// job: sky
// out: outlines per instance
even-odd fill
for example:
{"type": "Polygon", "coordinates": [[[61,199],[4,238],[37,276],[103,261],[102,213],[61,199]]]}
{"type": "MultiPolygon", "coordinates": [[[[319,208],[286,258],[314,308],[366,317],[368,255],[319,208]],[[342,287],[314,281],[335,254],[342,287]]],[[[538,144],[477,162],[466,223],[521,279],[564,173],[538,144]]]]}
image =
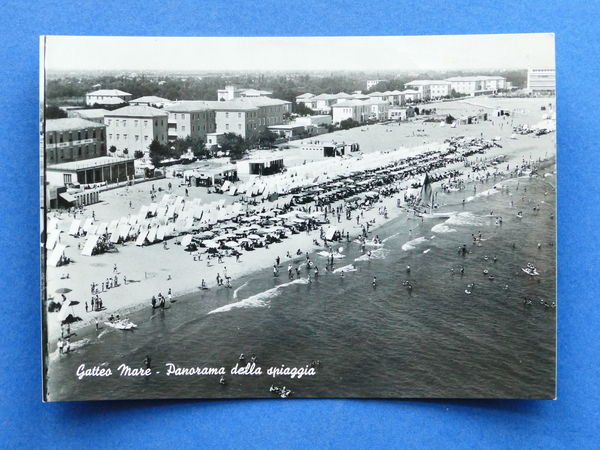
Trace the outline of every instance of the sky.
{"type": "MultiPolygon", "coordinates": [[[[45,41],[46,55],[46,70],[51,71],[105,70],[159,71],[319,71],[454,71],[525,69],[529,67],[554,68],[554,35],[550,33],[532,34],[471,35],[395,37],[259,37],[121,37],[47,36],[45,41]]],[[[43,49],[44,40],[43,36],[40,43],[43,49]]]]}

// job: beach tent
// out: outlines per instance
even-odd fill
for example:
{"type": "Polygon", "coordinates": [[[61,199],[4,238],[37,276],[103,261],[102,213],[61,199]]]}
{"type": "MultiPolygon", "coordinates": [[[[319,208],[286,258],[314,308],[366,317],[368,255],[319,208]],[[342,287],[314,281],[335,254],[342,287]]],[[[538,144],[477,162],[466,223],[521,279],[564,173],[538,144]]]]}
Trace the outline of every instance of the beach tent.
{"type": "Polygon", "coordinates": [[[171,196],[168,194],[164,194],[160,202],[161,205],[164,206],[168,205],[169,204],[171,200],[171,196]]]}
{"type": "Polygon", "coordinates": [[[136,246],[143,246],[146,238],[148,234],[148,230],[141,230],[136,240],[136,246]]]}
{"type": "Polygon", "coordinates": [[[155,203],[151,203],[148,207],[148,211],[147,212],[152,215],[156,214],[158,207],[159,206],[155,203]]]}
{"type": "Polygon", "coordinates": [[[82,251],[80,252],[84,256],[92,256],[92,253],[98,242],[99,236],[92,234],[93,235],[88,235],[82,251]]]}
{"type": "Polygon", "coordinates": [[[59,235],[60,231],[54,230],[54,231],[47,235],[46,244],[45,242],[46,249],[51,250],[53,250],[56,246],[59,240],[59,235]]]}
{"type": "Polygon", "coordinates": [[[103,222],[99,224],[97,230],[97,234],[101,234],[100,235],[107,233],[108,224],[105,222],[103,222]]]}
{"type": "Polygon", "coordinates": [[[149,211],[149,207],[146,205],[142,205],[140,208],[139,213],[139,217],[143,219],[146,218],[149,211]]]}
{"type": "Polygon", "coordinates": [[[109,234],[113,234],[117,229],[118,228],[119,220],[117,219],[113,219],[115,220],[112,220],[107,229],[107,231],[109,234]]]}
{"type": "Polygon", "coordinates": [[[161,241],[165,239],[166,233],[166,225],[161,225],[158,229],[156,233],[156,239],[157,241],[161,241]]]}
{"type": "Polygon", "coordinates": [[[335,227],[330,227],[326,230],[325,231],[325,238],[328,240],[332,240],[337,230],[337,228],[335,227]]]}
{"type": "Polygon", "coordinates": [[[188,246],[192,241],[192,235],[190,235],[188,234],[183,237],[181,241],[181,246],[184,248],[188,246]]]}
{"type": "Polygon", "coordinates": [[[129,224],[123,224],[119,226],[118,231],[117,233],[120,238],[125,239],[126,239],[129,234],[131,227],[129,224]]]}
{"type": "Polygon", "coordinates": [[[74,236],[78,234],[79,234],[81,226],[81,221],[77,219],[74,219],[71,224],[68,233],[69,235],[74,236]]]}
{"type": "Polygon", "coordinates": [[[47,229],[49,233],[50,232],[58,229],[60,224],[60,220],[54,217],[50,217],[47,219],[46,228],[47,229]]]}
{"type": "Polygon", "coordinates": [[[66,248],[63,244],[58,244],[54,250],[52,252],[48,260],[48,265],[52,267],[57,267],[60,260],[64,255],[64,252],[66,248]]]}

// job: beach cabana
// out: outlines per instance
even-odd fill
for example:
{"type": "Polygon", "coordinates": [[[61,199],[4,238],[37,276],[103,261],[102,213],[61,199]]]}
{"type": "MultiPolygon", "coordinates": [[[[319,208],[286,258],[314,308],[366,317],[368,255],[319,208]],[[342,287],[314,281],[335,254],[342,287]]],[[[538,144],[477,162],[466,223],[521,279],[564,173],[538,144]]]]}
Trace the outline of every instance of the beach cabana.
{"type": "Polygon", "coordinates": [[[91,234],[93,235],[88,235],[82,251],[81,250],[81,255],[86,256],[91,256],[93,255],[93,251],[95,248],[98,242],[99,238],[99,236],[95,235],[91,234]]]}
{"type": "Polygon", "coordinates": [[[49,258],[48,259],[48,265],[52,267],[56,267],[58,266],[61,259],[65,256],[64,252],[66,248],[63,244],[58,244],[54,250],[52,252],[49,258]]]}
{"type": "Polygon", "coordinates": [[[81,221],[77,219],[74,219],[71,224],[68,233],[69,235],[74,236],[78,235],[80,232],[81,225],[81,221]]]}
{"type": "Polygon", "coordinates": [[[136,240],[136,246],[143,246],[145,242],[146,238],[148,234],[148,230],[141,230],[136,240]]]}

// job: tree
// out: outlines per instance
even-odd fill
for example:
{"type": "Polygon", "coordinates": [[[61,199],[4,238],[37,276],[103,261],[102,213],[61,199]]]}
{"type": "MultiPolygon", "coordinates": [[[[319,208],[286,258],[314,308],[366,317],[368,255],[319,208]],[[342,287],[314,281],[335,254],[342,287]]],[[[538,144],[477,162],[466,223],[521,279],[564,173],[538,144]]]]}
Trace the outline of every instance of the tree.
{"type": "Polygon", "coordinates": [[[351,118],[347,118],[349,119],[342,120],[340,123],[340,128],[344,130],[359,126],[361,124],[351,118]]]}
{"type": "Polygon", "coordinates": [[[257,138],[258,144],[259,146],[263,147],[268,147],[268,148],[272,147],[275,142],[277,139],[277,135],[267,128],[266,128],[259,133],[257,138]]]}
{"type": "Polygon", "coordinates": [[[68,117],[67,113],[63,110],[61,109],[57,106],[49,106],[45,108],[45,110],[44,115],[45,119],[53,119],[64,118],[68,117]]]}
{"type": "Polygon", "coordinates": [[[168,158],[170,154],[168,147],[162,144],[155,138],[151,143],[149,147],[150,158],[152,163],[155,167],[159,167],[161,160],[168,158]]]}
{"type": "Polygon", "coordinates": [[[116,146],[113,145],[109,147],[109,151],[113,154],[115,153],[117,149],[116,146]]]}
{"type": "Polygon", "coordinates": [[[294,103],[294,112],[302,116],[310,115],[314,115],[314,111],[306,106],[304,103],[294,103]]]}
{"type": "Polygon", "coordinates": [[[128,155],[129,152],[127,148],[126,147],[123,151],[123,153],[124,155],[128,155]]]}
{"type": "Polygon", "coordinates": [[[455,120],[455,119],[452,115],[448,114],[445,119],[446,124],[452,124],[455,120]]]}
{"type": "Polygon", "coordinates": [[[134,157],[135,159],[139,159],[143,157],[144,156],[144,152],[140,150],[136,150],[135,152],[134,150],[134,157]]]}
{"type": "Polygon", "coordinates": [[[241,159],[245,154],[248,148],[246,143],[240,135],[231,132],[223,134],[223,141],[221,145],[221,150],[225,152],[229,152],[229,155],[232,160],[241,159]]]}

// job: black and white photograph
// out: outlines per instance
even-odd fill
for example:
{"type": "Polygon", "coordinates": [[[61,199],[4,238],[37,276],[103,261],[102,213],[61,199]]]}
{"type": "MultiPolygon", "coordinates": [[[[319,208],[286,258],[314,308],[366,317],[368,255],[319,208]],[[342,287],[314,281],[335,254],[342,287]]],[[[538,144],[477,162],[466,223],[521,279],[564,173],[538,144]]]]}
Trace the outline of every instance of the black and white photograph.
{"type": "Polygon", "coordinates": [[[45,401],[203,398],[398,398],[555,399],[556,387],[556,101],[554,34],[323,37],[179,37],[47,36],[40,37],[40,216],[43,397],[45,401]]]}

